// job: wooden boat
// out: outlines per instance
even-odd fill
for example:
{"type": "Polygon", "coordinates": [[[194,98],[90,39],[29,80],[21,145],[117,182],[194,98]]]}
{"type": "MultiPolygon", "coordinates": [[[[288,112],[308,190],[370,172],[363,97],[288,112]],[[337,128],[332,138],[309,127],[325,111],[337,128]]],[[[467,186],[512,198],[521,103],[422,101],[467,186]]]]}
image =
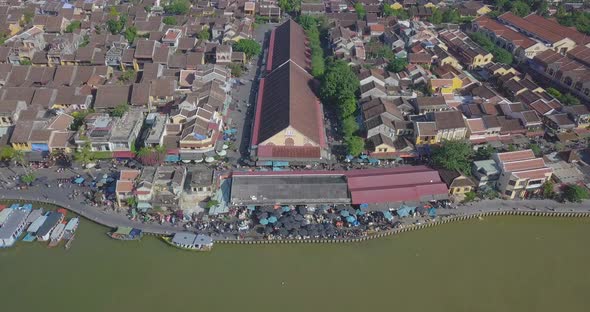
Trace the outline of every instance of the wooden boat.
{"type": "Polygon", "coordinates": [[[62,239],[64,235],[65,231],[65,224],[63,223],[59,223],[51,233],[49,247],[54,247],[58,245],[62,239]]]}
{"type": "Polygon", "coordinates": [[[143,234],[141,230],[129,227],[118,227],[116,231],[110,232],[106,234],[111,238],[121,240],[140,240],[143,234]]]}
{"type": "Polygon", "coordinates": [[[65,227],[65,231],[64,238],[65,240],[69,240],[71,238],[75,235],[75,232],[79,224],[79,218],[76,217],[69,220],[65,227]]]}
{"type": "Polygon", "coordinates": [[[213,246],[213,241],[210,237],[201,234],[197,235],[193,235],[192,233],[184,232],[180,233],[177,233],[173,236],[167,236],[161,237],[166,243],[177,248],[189,251],[210,251],[213,246]],[[185,241],[180,242],[176,238],[177,236],[184,238],[188,237],[190,241],[183,240],[185,241]]]}
{"type": "Polygon", "coordinates": [[[67,241],[65,245],[65,249],[67,250],[70,249],[71,245],[73,242],[75,238],[75,234],[73,234],[67,241]]]}

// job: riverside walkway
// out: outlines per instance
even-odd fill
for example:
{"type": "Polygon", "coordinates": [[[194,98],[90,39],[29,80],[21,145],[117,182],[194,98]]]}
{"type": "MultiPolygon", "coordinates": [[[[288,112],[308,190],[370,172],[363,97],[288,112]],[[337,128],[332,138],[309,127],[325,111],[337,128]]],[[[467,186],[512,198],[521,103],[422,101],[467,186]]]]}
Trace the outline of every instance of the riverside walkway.
{"type": "Polygon", "coordinates": [[[76,201],[68,199],[65,191],[58,189],[47,189],[47,191],[39,191],[38,189],[33,191],[27,190],[2,190],[0,193],[0,199],[31,201],[44,202],[56,205],[65,208],[90,220],[102,225],[112,228],[123,226],[131,227],[140,229],[144,232],[154,234],[163,235],[172,233],[182,231],[182,227],[176,227],[171,225],[143,223],[129,220],[126,216],[112,213],[108,213],[97,207],[88,206],[76,201]]]}
{"type": "MultiPolygon", "coordinates": [[[[99,208],[85,205],[68,198],[66,192],[60,192],[60,189],[37,189],[33,190],[1,190],[0,199],[44,202],[53,204],[65,208],[99,224],[112,228],[123,226],[131,227],[140,229],[144,232],[159,235],[166,235],[183,230],[181,226],[176,227],[168,224],[155,224],[143,223],[129,220],[126,216],[107,212],[99,208]]],[[[523,200],[519,201],[497,200],[485,200],[459,206],[455,209],[438,209],[438,219],[446,219],[504,212],[512,212],[519,211],[524,212],[557,213],[590,213],[590,200],[582,203],[560,203],[550,200],[523,200]]],[[[417,221],[425,221],[429,218],[405,218],[401,220],[405,227],[417,221]]],[[[236,239],[225,237],[220,240],[230,241],[236,239]]]]}

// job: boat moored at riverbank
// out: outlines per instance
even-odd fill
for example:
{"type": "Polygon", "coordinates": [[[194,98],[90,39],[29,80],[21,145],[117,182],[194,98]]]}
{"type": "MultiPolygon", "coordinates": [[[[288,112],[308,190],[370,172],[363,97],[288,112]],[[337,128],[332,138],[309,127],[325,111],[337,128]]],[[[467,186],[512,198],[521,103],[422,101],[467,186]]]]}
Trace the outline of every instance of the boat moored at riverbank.
{"type": "Polygon", "coordinates": [[[64,235],[65,231],[65,226],[67,226],[63,223],[60,223],[55,227],[51,233],[49,247],[53,247],[57,246],[62,239],[64,235]]]}
{"type": "Polygon", "coordinates": [[[213,245],[213,239],[209,236],[202,234],[197,234],[190,232],[180,232],[175,234],[171,237],[163,237],[164,241],[168,243],[173,246],[183,249],[187,250],[202,251],[208,251],[212,249],[213,245]]]}
{"type": "Polygon", "coordinates": [[[107,233],[111,238],[121,240],[139,240],[143,236],[143,232],[139,229],[128,227],[118,227],[117,230],[107,233]]]}

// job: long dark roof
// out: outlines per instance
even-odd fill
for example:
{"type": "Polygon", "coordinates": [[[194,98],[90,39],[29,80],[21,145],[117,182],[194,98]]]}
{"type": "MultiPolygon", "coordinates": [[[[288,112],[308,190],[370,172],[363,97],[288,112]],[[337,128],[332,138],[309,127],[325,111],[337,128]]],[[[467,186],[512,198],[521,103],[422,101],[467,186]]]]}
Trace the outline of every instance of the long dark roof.
{"type": "Polygon", "coordinates": [[[311,87],[313,81],[312,76],[293,62],[289,62],[275,70],[264,79],[264,83],[261,84],[262,100],[261,106],[258,118],[258,144],[264,141],[290,126],[317,144],[321,144],[322,135],[320,130],[321,128],[319,115],[320,113],[318,100],[311,87]]]}
{"type": "Polygon", "coordinates": [[[306,70],[310,68],[310,62],[307,55],[306,37],[303,28],[291,19],[276,28],[271,35],[270,49],[269,54],[269,60],[267,70],[274,70],[290,60],[306,70]]]}

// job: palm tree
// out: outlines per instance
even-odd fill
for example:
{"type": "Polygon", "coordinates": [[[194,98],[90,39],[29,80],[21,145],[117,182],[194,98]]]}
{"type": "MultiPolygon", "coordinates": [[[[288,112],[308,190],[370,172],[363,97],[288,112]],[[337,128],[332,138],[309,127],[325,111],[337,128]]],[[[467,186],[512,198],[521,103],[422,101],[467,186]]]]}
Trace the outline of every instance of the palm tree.
{"type": "Polygon", "coordinates": [[[94,159],[94,156],[91,150],[91,147],[90,142],[86,141],[81,149],[75,152],[74,157],[75,160],[80,162],[85,165],[90,162],[94,159]]]}

